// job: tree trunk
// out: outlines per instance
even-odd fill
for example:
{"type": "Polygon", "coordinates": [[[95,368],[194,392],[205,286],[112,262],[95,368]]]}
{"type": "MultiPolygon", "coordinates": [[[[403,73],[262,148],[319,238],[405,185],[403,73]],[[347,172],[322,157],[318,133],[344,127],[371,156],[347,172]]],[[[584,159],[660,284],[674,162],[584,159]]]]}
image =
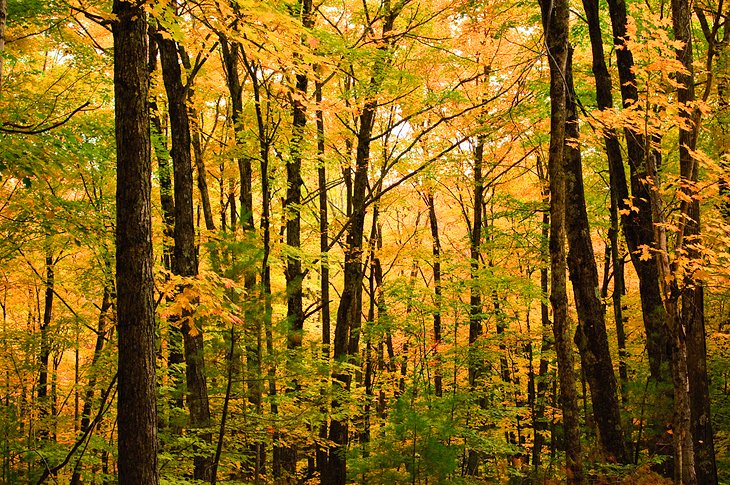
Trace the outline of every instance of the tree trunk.
{"type": "MultiPolygon", "coordinates": [[[[715,459],[707,373],[704,310],[704,288],[701,280],[686,276],[685,281],[676,283],[683,285],[680,298],[681,308],[674,330],[681,341],[682,334],[686,335],[686,365],[689,384],[689,398],[691,421],[690,428],[694,453],[694,469],[697,484],[715,484],[718,480],[715,459]]],[[[679,154],[681,189],[685,194],[681,203],[680,229],[677,239],[678,250],[685,249],[690,260],[701,261],[702,255],[698,246],[701,242],[700,215],[700,201],[695,195],[694,183],[698,181],[698,163],[692,153],[696,148],[701,113],[694,104],[695,98],[690,4],[687,0],[671,0],[672,16],[675,39],[684,43],[677,51],[677,57],[686,71],[677,73],[679,113],[684,122],[679,129],[679,154]]],[[[682,470],[682,479],[691,484],[691,477],[682,470]]],[[[674,392],[686,392],[683,382],[682,389],[674,392]]]]}
{"type": "MultiPolygon", "coordinates": [[[[244,311],[246,362],[248,380],[247,399],[258,415],[262,414],[263,389],[262,372],[262,318],[253,311],[244,311]]],[[[242,52],[242,46],[236,42],[229,42],[225,35],[219,32],[219,38],[227,84],[231,101],[231,114],[236,145],[241,146],[243,140],[241,135],[242,129],[240,117],[243,109],[242,86],[239,73],[239,56],[242,52]]],[[[252,166],[250,157],[244,155],[238,159],[240,186],[241,224],[244,237],[253,239],[255,235],[255,222],[253,212],[252,166]]],[[[257,481],[265,469],[265,443],[260,441],[249,444],[249,454],[254,480],[257,481]]],[[[244,271],[244,288],[251,299],[256,292],[256,270],[252,263],[244,271]]],[[[246,308],[252,308],[247,303],[246,308]]]]}
{"type": "Polygon", "coordinates": [[[118,332],[118,480],[121,485],[155,485],[159,483],[159,473],[157,468],[155,338],[154,290],[151,215],[151,194],[150,123],[148,106],[149,76],[146,63],[147,55],[147,19],[142,5],[136,5],[120,0],[114,0],[113,12],[118,20],[112,24],[114,43],[114,72],[117,167],[116,222],[116,269],[118,332]]]}
{"type": "MultiPolygon", "coordinates": [[[[89,377],[84,396],[84,401],[81,413],[81,418],[79,431],[82,436],[89,430],[91,419],[91,414],[94,396],[97,384],[97,371],[96,366],[100,358],[108,332],[107,323],[112,305],[111,294],[110,288],[105,286],[101,305],[96,333],[97,336],[89,372],[89,377]]],[[[81,476],[81,461],[83,458],[83,451],[79,457],[70,481],[71,485],[77,485],[82,483],[81,476]]]]}
{"type": "MultiPolygon", "coordinates": [[[[161,35],[158,39],[164,84],[168,99],[172,144],[171,154],[173,163],[175,214],[173,263],[172,268],[174,274],[185,277],[192,277],[198,274],[198,265],[195,244],[195,232],[193,210],[193,183],[190,130],[187,103],[187,89],[182,82],[182,76],[176,43],[170,39],[164,39],[161,35]]],[[[204,346],[202,322],[199,318],[196,322],[192,310],[184,310],[181,319],[186,367],[187,403],[190,414],[190,425],[192,429],[207,428],[210,424],[210,415],[205,370],[204,346]]],[[[212,457],[207,453],[196,452],[194,459],[194,479],[210,481],[212,457]]],[[[212,435],[208,430],[198,436],[207,443],[211,443],[212,435]]],[[[181,291],[189,284],[183,283],[181,291]]]]}
{"type": "MultiPolygon", "coordinates": [[[[547,431],[547,420],[545,416],[549,374],[548,375],[549,362],[547,353],[553,349],[553,340],[551,336],[551,323],[549,319],[549,310],[547,302],[549,294],[549,279],[548,270],[545,264],[549,258],[548,242],[549,238],[549,212],[544,210],[542,220],[542,236],[543,240],[542,255],[543,264],[540,270],[540,280],[542,299],[540,304],[541,310],[541,332],[542,336],[538,372],[538,381],[536,387],[533,416],[533,424],[534,434],[532,460],[534,469],[538,470],[541,464],[541,453],[545,440],[544,436],[547,431]]],[[[538,158],[538,173],[542,173],[542,164],[538,158]]],[[[543,199],[549,197],[548,193],[543,193],[543,199]]]]}
{"type": "MultiPolygon", "coordinates": [[[[366,208],[365,203],[369,165],[371,136],[377,105],[375,101],[369,101],[365,105],[360,116],[353,194],[351,223],[347,232],[346,245],[346,255],[344,267],[344,283],[337,314],[334,339],[334,360],[340,362],[346,361],[352,347],[351,339],[356,345],[358,335],[351,335],[351,329],[359,327],[361,294],[363,273],[362,264],[362,251],[364,224],[366,208]]],[[[327,473],[323,480],[325,485],[343,485],[346,480],[346,452],[348,437],[348,426],[346,421],[333,418],[330,427],[329,439],[334,443],[330,448],[327,473]]],[[[333,376],[338,386],[349,389],[351,375],[345,373],[337,372],[333,376]]],[[[333,416],[341,405],[337,400],[333,400],[332,407],[333,416]]]]}
{"type": "Polygon", "coordinates": [[[48,438],[50,426],[49,417],[53,420],[53,415],[50,411],[50,404],[48,394],[48,384],[49,364],[51,352],[51,343],[49,338],[50,326],[52,319],[55,280],[54,273],[54,265],[53,256],[49,248],[46,252],[45,261],[46,275],[44,283],[44,307],[40,329],[40,352],[39,359],[40,365],[37,396],[41,420],[39,432],[39,436],[43,439],[48,438]]]}
{"type": "Polygon", "coordinates": [[[587,213],[582,172],[582,163],[579,145],[579,130],[572,71],[572,49],[569,49],[565,75],[568,92],[566,107],[567,112],[566,141],[564,152],[566,179],[566,232],[569,245],[568,262],[578,317],[578,327],[575,339],[581,354],[584,372],[590,387],[593,409],[593,417],[598,428],[600,441],[609,461],[627,464],[631,461],[626,445],[620,413],[617,387],[606,329],[604,307],[599,297],[598,274],[593,250],[587,213]]]}
{"type": "MultiPolygon", "coordinates": [[[[609,154],[610,169],[616,183],[617,194],[625,237],[632,261],[638,276],[643,318],[647,341],[647,347],[651,376],[658,382],[666,379],[662,375],[662,365],[669,362],[669,339],[665,326],[666,312],[664,308],[659,283],[659,270],[655,257],[643,260],[639,257],[642,246],[654,247],[654,224],[651,207],[651,187],[647,177],[647,169],[645,161],[645,136],[628,127],[623,130],[626,140],[631,183],[631,199],[625,181],[625,173],[613,140],[609,154]],[[632,206],[627,205],[630,199],[632,206]]],[[[625,43],[628,38],[626,5],[624,0],[608,0],[623,103],[625,110],[638,101],[638,91],[632,53],[625,43]]],[[[594,73],[598,63],[604,63],[602,55],[596,55],[600,41],[600,28],[595,15],[589,22],[594,59],[594,73]]],[[[606,73],[601,72],[601,86],[597,85],[599,109],[613,108],[607,104],[610,99],[610,79],[606,73]]]]}
{"type": "Polygon", "coordinates": [[[429,213],[429,222],[432,240],[433,268],[435,309],[433,315],[434,351],[434,360],[436,364],[434,370],[434,389],[436,397],[442,397],[443,389],[440,361],[438,354],[438,348],[441,342],[442,337],[441,326],[441,302],[442,294],[441,271],[441,248],[438,223],[435,207],[435,203],[433,191],[430,188],[426,196],[426,201],[429,213]]]}
{"type": "MultiPolygon", "coordinates": [[[[317,105],[316,114],[318,173],[320,248],[321,257],[320,268],[320,287],[322,338],[322,357],[325,363],[329,366],[331,327],[329,281],[329,262],[328,258],[329,244],[329,236],[327,176],[325,162],[325,141],[323,112],[321,107],[322,99],[322,84],[317,80],[315,87],[315,98],[317,105]]],[[[325,446],[317,445],[317,467],[320,477],[324,476],[327,465],[327,454],[325,446]]],[[[328,435],[328,424],[326,416],[322,421],[319,431],[319,437],[326,440],[328,435]]],[[[322,410],[325,417],[328,411],[325,404],[322,410]]]]}
{"type": "MultiPolygon", "coordinates": [[[[605,150],[608,160],[609,170],[611,205],[611,228],[609,232],[614,283],[613,304],[619,351],[619,374],[624,384],[627,380],[625,337],[621,304],[621,298],[625,290],[624,281],[624,260],[619,254],[618,236],[619,232],[619,209],[625,209],[628,190],[623,164],[621,148],[616,132],[613,128],[603,128],[605,150]]],[[[599,110],[613,109],[612,82],[605,60],[599,14],[598,0],[582,0],[588,25],[592,52],[592,66],[596,87],[596,99],[599,110]]]]}
{"type": "Polygon", "coordinates": [[[566,282],[565,225],[566,194],[564,157],[567,93],[565,79],[568,54],[568,3],[564,0],[548,3],[543,0],[540,4],[550,67],[550,90],[551,108],[550,143],[548,169],[550,189],[550,238],[549,242],[551,278],[550,300],[553,308],[553,329],[558,365],[561,407],[563,412],[564,439],[566,458],[566,474],[569,484],[580,484],[584,482],[581,455],[579,416],[575,383],[574,361],[570,331],[566,282]]]}
{"type": "MultiPolygon", "coordinates": [[[[483,189],[482,167],[483,163],[484,136],[478,135],[474,155],[474,187],[473,218],[471,222],[470,247],[470,275],[471,280],[470,293],[468,379],[470,391],[473,395],[482,395],[477,386],[483,370],[482,355],[477,349],[479,338],[482,332],[482,298],[478,278],[482,227],[483,189]]],[[[478,475],[479,467],[479,452],[470,449],[467,457],[466,474],[471,475],[478,475]]],[[[478,401],[479,407],[484,407],[487,402],[481,397],[478,401]]]]}

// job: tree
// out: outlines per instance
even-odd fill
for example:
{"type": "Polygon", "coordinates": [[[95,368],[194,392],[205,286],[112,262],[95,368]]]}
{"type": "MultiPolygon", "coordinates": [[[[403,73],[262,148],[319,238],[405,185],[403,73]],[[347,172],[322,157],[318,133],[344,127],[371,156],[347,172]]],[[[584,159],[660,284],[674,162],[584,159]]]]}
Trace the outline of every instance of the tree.
{"type": "Polygon", "coordinates": [[[582,463],[574,364],[573,351],[569,334],[570,326],[567,308],[565,234],[566,205],[565,154],[568,90],[565,82],[569,60],[568,25],[568,3],[561,0],[551,3],[541,2],[543,25],[550,69],[550,93],[551,105],[550,128],[550,143],[548,165],[548,175],[550,187],[550,239],[549,243],[551,279],[550,290],[550,300],[553,310],[553,331],[558,362],[558,370],[566,456],[566,473],[569,483],[580,484],[584,482],[582,463]]]}
{"type": "Polygon", "coordinates": [[[609,459],[624,464],[630,463],[620,414],[617,385],[610,352],[605,320],[604,307],[600,300],[598,277],[586,207],[583,171],[580,148],[576,93],[573,86],[572,49],[568,55],[565,73],[567,94],[566,107],[566,145],[563,152],[566,183],[566,230],[569,249],[567,260],[578,316],[578,326],[575,339],[581,355],[581,365],[590,386],[594,418],[598,427],[601,444],[609,459]]]}
{"type": "Polygon", "coordinates": [[[113,23],[115,108],[117,160],[116,284],[117,296],[119,367],[118,371],[119,483],[124,484],[156,485],[159,481],[157,462],[155,348],[155,319],[153,299],[151,205],[151,147],[148,102],[149,76],[147,66],[147,28],[146,15],[142,7],[122,0],[114,0],[113,11],[118,20],[113,23]]]}

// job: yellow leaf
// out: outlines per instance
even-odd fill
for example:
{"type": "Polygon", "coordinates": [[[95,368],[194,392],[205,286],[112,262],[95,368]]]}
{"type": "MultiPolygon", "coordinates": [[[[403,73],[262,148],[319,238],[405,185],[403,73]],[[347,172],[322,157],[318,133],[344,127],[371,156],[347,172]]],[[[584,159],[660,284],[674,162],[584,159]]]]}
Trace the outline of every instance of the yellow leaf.
{"type": "Polygon", "coordinates": [[[639,259],[642,261],[646,261],[650,259],[651,257],[651,248],[647,245],[642,245],[637,248],[641,250],[641,253],[639,259]]]}

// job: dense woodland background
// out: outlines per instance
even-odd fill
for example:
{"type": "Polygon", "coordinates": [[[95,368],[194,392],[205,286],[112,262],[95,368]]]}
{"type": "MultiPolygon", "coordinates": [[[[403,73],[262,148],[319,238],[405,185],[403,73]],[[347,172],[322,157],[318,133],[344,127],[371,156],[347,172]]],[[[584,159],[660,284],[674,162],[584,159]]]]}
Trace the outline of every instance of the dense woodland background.
{"type": "Polygon", "coordinates": [[[600,0],[524,2],[519,0],[213,0],[160,2],[0,0],[0,483],[317,483],[333,484],[541,483],[730,483],[730,179],[726,176],[730,144],[730,3],[723,0],[600,0]]]}

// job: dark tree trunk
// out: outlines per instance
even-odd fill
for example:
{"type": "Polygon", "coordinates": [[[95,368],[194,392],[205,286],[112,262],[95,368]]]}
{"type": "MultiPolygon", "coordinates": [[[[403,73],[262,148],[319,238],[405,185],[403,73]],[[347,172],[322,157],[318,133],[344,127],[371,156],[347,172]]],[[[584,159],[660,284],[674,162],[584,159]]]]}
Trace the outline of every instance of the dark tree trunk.
{"type": "Polygon", "coordinates": [[[584,372],[590,387],[594,419],[599,431],[600,442],[610,461],[626,464],[630,462],[620,414],[617,385],[610,352],[605,321],[604,307],[599,297],[599,283],[586,207],[582,170],[581,152],[578,144],[579,136],[578,116],[573,85],[572,64],[572,50],[568,55],[565,75],[568,91],[566,106],[567,113],[566,138],[564,153],[566,180],[566,231],[569,248],[567,259],[578,317],[578,326],[575,339],[581,354],[584,372]]]}
{"type": "MultiPolygon", "coordinates": [[[[317,80],[315,88],[315,98],[317,105],[316,116],[317,140],[318,176],[319,208],[320,249],[321,256],[320,271],[322,353],[322,357],[325,363],[329,365],[331,324],[329,286],[329,262],[327,257],[329,249],[329,236],[327,177],[325,163],[325,140],[323,112],[321,108],[322,98],[322,84],[317,80]]],[[[320,477],[323,477],[327,466],[327,452],[325,447],[318,445],[316,462],[320,477]]],[[[321,439],[327,439],[328,433],[328,425],[327,418],[323,418],[318,434],[321,439]]],[[[323,414],[327,416],[327,408],[323,405],[323,414]]]]}
{"type": "Polygon", "coordinates": [[[551,108],[550,143],[548,169],[550,192],[550,238],[549,242],[551,278],[550,300],[553,308],[553,331],[558,364],[561,406],[563,413],[564,439],[566,458],[566,474],[569,484],[580,484],[584,482],[581,454],[579,419],[575,378],[574,359],[571,340],[566,283],[565,224],[566,195],[564,157],[567,91],[565,81],[568,52],[568,3],[564,0],[553,2],[540,2],[550,69],[550,90],[551,108]]]}
{"type": "MultiPolygon", "coordinates": [[[[284,209],[286,217],[286,243],[292,251],[287,258],[285,273],[287,301],[287,317],[288,323],[287,348],[291,350],[298,349],[302,347],[304,321],[303,294],[303,283],[304,275],[300,253],[301,245],[301,191],[303,183],[301,172],[304,131],[307,119],[305,102],[309,79],[306,74],[300,72],[295,75],[296,81],[292,111],[291,157],[286,165],[287,183],[286,197],[284,203],[284,209]]],[[[282,449],[283,467],[288,476],[284,479],[291,481],[296,475],[297,448],[292,445],[282,449]]],[[[302,25],[306,28],[313,27],[312,0],[300,0],[301,16],[302,25]]],[[[301,57],[295,53],[295,62],[302,62],[301,57]]],[[[287,392],[295,390],[298,384],[293,387],[287,388],[287,392]]]]}
{"type": "MultiPolygon", "coordinates": [[[[553,350],[553,340],[551,336],[551,323],[549,319],[549,310],[547,302],[549,294],[549,276],[546,264],[549,260],[549,254],[548,245],[550,224],[548,211],[544,211],[542,219],[542,258],[543,264],[540,270],[540,280],[542,299],[540,304],[541,312],[541,331],[542,335],[540,355],[538,370],[538,378],[534,403],[533,420],[534,437],[532,459],[535,471],[541,466],[542,450],[545,440],[544,436],[547,431],[547,420],[545,416],[549,378],[548,371],[549,365],[548,352],[553,350]]],[[[543,174],[540,182],[545,183],[541,161],[538,158],[538,173],[543,174]]],[[[542,198],[546,199],[550,196],[545,191],[542,198]]]]}
{"type": "Polygon", "coordinates": [[[117,160],[116,270],[118,330],[118,479],[121,485],[155,485],[159,483],[157,459],[155,368],[155,319],[153,293],[154,289],[151,216],[151,195],[150,122],[148,106],[149,76],[146,63],[148,52],[146,15],[142,6],[119,0],[114,0],[113,12],[118,20],[112,24],[114,47],[115,124],[117,160]]]}
{"type": "Polygon", "coordinates": [[[40,326],[40,350],[39,361],[40,365],[37,395],[42,422],[40,426],[39,435],[42,439],[48,438],[50,426],[49,416],[53,420],[49,399],[48,384],[49,364],[51,352],[51,344],[49,336],[53,305],[55,280],[53,254],[47,249],[45,258],[44,305],[42,320],[40,326]]]}
{"type": "MultiPolygon", "coordinates": [[[[357,343],[358,335],[351,335],[351,329],[359,327],[363,271],[362,264],[363,234],[366,208],[365,202],[370,154],[370,144],[373,125],[377,105],[375,101],[368,101],[360,116],[360,130],[358,134],[358,141],[353,192],[351,223],[347,232],[346,245],[346,255],[344,267],[344,283],[336,320],[334,340],[334,360],[341,362],[347,359],[352,347],[351,341],[357,343]]],[[[348,437],[348,426],[346,421],[332,418],[329,437],[334,444],[330,448],[327,471],[322,483],[328,485],[343,485],[346,480],[346,453],[348,437]]],[[[334,378],[337,386],[349,389],[351,375],[344,373],[335,373],[334,378]]],[[[332,400],[333,415],[341,405],[337,400],[332,400]]]]}
{"type": "MultiPolygon", "coordinates": [[[[619,233],[619,209],[625,209],[625,201],[628,196],[628,188],[624,169],[620,144],[615,129],[605,127],[603,131],[605,150],[608,159],[611,201],[611,228],[609,232],[614,283],[613,306],[617,334],[619,353],[619,374],[623,384],[628,380],[626,360],[624,322],[622,314],[621,299],[625,290],[624,281],[624,260],[620,255],[618,239],[619,233]]],[[[613,109],[612,81],[606,65],[599,14],[598,0],[584,0],[583,4],[588,25],[592,51],[592,66],[596,87],[596,97],[597,105],[600,110],[613,109]]]]}
{"type": "Polygon", "coordinates": [[[435,309],[433,315],[434,351],[434,360],[436,363],[434,370],[434,390],[436,396],[441,397],[443,392],[442,377],[438,352],[438,348],[441,342],[442,337],[441,326],[441,302],[442,294],[441,271],[441,248],[437,216],[433,191],[429,189],[426,198],[427,205],[429,212],[429,222],[432,240],[434,291],[435,309]]]}
{"type": "MultiPolygon", "coordinates": [[[[215,231],[216,227],[213,217],[207,179],[207,173],[203,156],[203,151],[200,138],[200,129],[195,122],[193,126],[192,140],[194,159],[197,175],[197,184],[200,195],[206,229],[209,231],[215,231]]],[[[196,113],[191,110],[191,114],[196,113]]]]}
{"type": "MultiPolygon", "coordinates": [[[[253,311],[245,311],[245,342],[247,374],[253,378],[248,379],[247,400],[260,416],[262,412],[263,396],[262,363],[262,318],[253,311]]],[[[231,112],[234,134],[237,145],[241,146],[242,142],[241,116],[243,108],[243,90],[239,73],[239,56],[243,53],[241,45],[236,42],[229,42],[225,35],[219,34],[225,73],[231,104],[231,112]]],[[[253,211],[253,191],[252,184],[253,174],[251,157],[243,156],[238,159],[240,186],[241,226],[245,237],[253,240],[255,227],[253,211]]],[[[265,469],[265,442],[258,441],[248,445],[254,480],[257,481],[265,469]]],[[[249,297],[256,294],[256,267],[252,264],[244,270],[244,286],[249,297]]]]}
{"type": "MultiPolygon", "coordinates": [[[[301,247],[300,237],[301,225],[301,216],[300,212],[302,180],[301,171],[304,131],[307,119],[304,101],[307,97],[308,77],[303,73],[297,73],[295,91],[293,98],[291,148],[291,160],[286,164],[287,182],[287,188],[285,206],[287,212],[286,233],[286,244],[295,251],[299,251],[301,247]]],[[[287,285],[287,316],[289,323],[288,348],[292,349],[301,347],[304,319],[302,281],[304,276],[300,257],[291,255],[287,259],[287,264],[285,273],[287,285]]],[[[300,0],[302,23],[305,28],[311,28],[313,24],[311,0],[300,0]]]]}
{"type": "MultiPolygon", "coordinates": [[[[715,460],[714,443],[710,411],[709,389],[707,373],[704,310],[704,289],[702,280],[687,277],[683,284],[680,297],[681,309],[674,333],[686,335],[686,364],[689,383],[689,397],[691,420],[690,428],[693,442],[696,482],[703,484],[715,484],[718,480],[715,460]]],[[[679,152],[680,174],[683,183],[680,189],[686,192],[681,204],[681,226],[677,243],[678,249],[686,249],[689,259],[701,260],[702,256],[697,244],[701,241],[700,216],[700,203],[694,192],[693,185],[698,179],[698,163],[692,153],[696,148],[701,114],[698,108],[692,105],[695,99],[690,3],[686,0],[671,0],[674,37],[684,44],[677,51],[677,57],[686,71],[677,73],[679,113],[686,123],[679,125],[679,152]]],[[[683,385],[680,392],[686,392],[683,385]]]]}
{"type": "MultiPolygon", "coordinates": [[[[187,104],[187,89],[182,82],[182,76],[176,43],[172,40],[160,37],[158,39],[164,84],[167,93],[172,143],[171,155],[173,162],[175,212],[174,245],[172,268],[174,274],[185,277],[193,277],[199,272],[195,244],[195,232],[193,210],[193,183],[190,129],[187,104]]],[[[192,429],[207,428],[210,424],[210,415],[205,370],[204,345],[202,323],[200,319],[195,320],[192,310],[184,310],[181,319],[186,367],[187,403],[190,414],[190,425],[192,429]]],[[[212,457],[206,453],[196,452],[194,459],[194,479],[210,481],[212,457]]],[[[199,434],[202,440],[209,443],[212,439],[211,433],[206,431],[199,434]]]]}
{"type": "MultiPolygon", "coordinates": [[[[473,395],[481,395],[477,387],[483,369],[482,360],[482,353],[477,350],[479,338],[482,332],[482,297],[478,279],[482,226],[482,211],[484,203],[482,170],[483,162],[484,136],[478,135],[474,155],[474,187],[473,218],[471,222],[470,245],[470,275],[471,280],[470,293],[469,337],[468,378],[470,390],[473,395]]],[[[469,475],[478,475],[479,467],[479,453],[475,450],[469,450],[465,472],[469,475]]],[[[480,407],[485,406],[485,400],[481,398],[478,401],[480,407]]]]}
{"type": "MultiPolygon", "coordinates": [[[[156,99],[151,96],[150,103],[150,118],[152,133],[152,144],[157,162],[157,175],[160,188],[160,204],[163,222],[162,255],[162,263],[165,270],[172,271],[175,208],[173,194],[171,166],[167,146],[167,142],[156,99]]],[[[169,404],[165,401],[159,414],[161,427],[167,426],[169,422],[169,410],[168,405],[179,409],[183,409],[183,397],[184,391],[182,378],[180,370],[184,361],[182,335],[178,327],[179,317],[172,316],[168,318],[167,336],[168,354],[166,370],[170,376],[171,382],[171,398],[169,404]]],[[[157,68],[157,62],[159,51],[156,32],[150,26],[149,31],[149,59],[148,68],[152,79],[157,68]]],[[[174,432],[181,432],[179,425],[175,422],[174,432]]],[[[167,297],[168,303],[173,298],[167,297]]]]}
{"type": "MultiPolygon", "coordinates": [[[[659,271],[655,257],[643,260],[639,257],[642,246],[654,247],[654,224],[651,207],[651,187],[647,177],[647,167],[645,161],[645,135],[625,127],[624,132],[626,140],[631,183],[631,200],[625,181],[625,174],[616,143],[610,140],[609,162],[611,172],[616,184],[617,198],[622,215],[622,223],[625,237],[638,278],[651,375],[657,381],[663,381],[662,365],[669,362],[669,340],[665,326],[666,314],[663,304],[659,282],[659,271]],[[629,199],[635,210],[628,206],[629,199]]],[[[625,43],[628,38],[626,5],[624,0],[608,0],[624,109],[639,101],[632,53],[625,43]]],[[[603,59],[602,50],[599,58],[597,51],[600,40],[600,26],[595,15],[589,22],[594,59],[594,71],[598,67],[600,75],[596,77],[599,108],[603,109],[613,107],[607,104],[610,100],[610,83],[603,59]]],[[[591,5],[598,5],[591,0],[591,5]]]]}
{"type": "MultiPolygon", "coordinates": [[[[361,315],[363,270],[362,261],[364,225],[366,212],[366,203],[372,134],[378,104],[376,99],[370,97],[365,102],[359,117],[359,126],[355,162],[355,172],[352,187],[351,208],[345,246],[344,282],[336,319],[333,358],[340,362],[357,353],[361,315]]],[[[322,480],[324,485],[344,485],[346,481],[346,455],[348,440],[348,422],[341,419],[332,419],[328,438],[334,443],[330,448],[327,470],[322,480]]],[[[372,97],[380,90],[386,65],[390,63],[389,55],[394,40],[390,39],[379,47],[382,54],[374,63],[368,91],[372,97]]],[[[387,35],[392,29],[400,10],[391,8],[390,0],[383,0],[383,18],[382,37],[387,39],[387,35]]],[[[351,375],[338,372],[333,374],[336,386],[349,390],[351,375]]],[[[336,415],[341,404],[336,398],[332,400],[332,414],[336,415]]]]}

